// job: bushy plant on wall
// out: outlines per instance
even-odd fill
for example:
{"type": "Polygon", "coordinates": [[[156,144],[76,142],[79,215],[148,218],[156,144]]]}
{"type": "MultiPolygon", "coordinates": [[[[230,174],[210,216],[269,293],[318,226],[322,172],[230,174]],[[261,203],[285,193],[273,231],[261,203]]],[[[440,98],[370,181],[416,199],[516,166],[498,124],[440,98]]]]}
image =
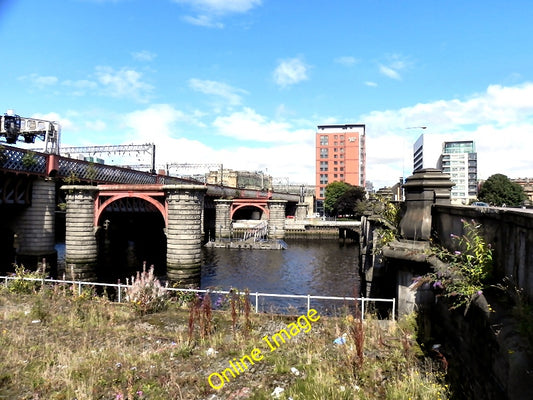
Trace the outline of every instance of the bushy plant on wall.
{"type": "Polygon", "coordinates": [[[464,233],[460,236],[451,233],[451,238],[456,242],[458,250],[452,251],[437,245],[432,245],[431,250],[432,255],[436,256],[443,263],[435,267],[433,272],[417,279],[418,285],[429,281],[433,288],[439,295],[445,296],[450,299],[452,309],[458,308],[464,305],[468,306],[475,297],[482,294],[492,273],[493,263],[493,251],[491,245],[487,243],[481,234],[481,225],[472,220],[462,220],[464,233]]]}

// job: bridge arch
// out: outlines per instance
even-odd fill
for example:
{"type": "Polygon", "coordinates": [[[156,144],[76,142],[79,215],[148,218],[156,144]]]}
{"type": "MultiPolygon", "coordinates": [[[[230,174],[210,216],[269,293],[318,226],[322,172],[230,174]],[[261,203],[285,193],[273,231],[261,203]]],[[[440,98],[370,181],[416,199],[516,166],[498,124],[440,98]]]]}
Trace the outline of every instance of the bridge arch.
{"type": "Polygon", "coordinates": [[[232,220],[236,212],[240,209],[246,208],[247,207],[251,207],[260,209],[266,217],[267,220],[269,217],[269,210],[267,206],[266,205],[254,204],[250,204],[242,203],[244,204],[239,204],[233,207],[232,208],[230,212],[230,217],[232,220]]]}
{"type": "Polygon", "coordinates": [[[141,199],[147,202],[152,205],[160,212],[165,224],[165,228],[169,227],[168,226],[168,212],[167,207],[150,195],[143,193],[133,193],[130,192],[126,193],[117,193],[112,195],[108,198],[106,200],[100,201],[97,200],[95,209],[94,222],[95,227],[99,226],[100,217],[108,206],[117,201],[127,198],[136,198],[141,199]]]}
{"type": "Polygon", "coordinates": [[[231,204],[230,213],[230,219],[232,219],[237,211],[246,207],[259,208],[268,220],[270,216],[270,211],[266,200],[258,199],[234,199],[231,204]]]}

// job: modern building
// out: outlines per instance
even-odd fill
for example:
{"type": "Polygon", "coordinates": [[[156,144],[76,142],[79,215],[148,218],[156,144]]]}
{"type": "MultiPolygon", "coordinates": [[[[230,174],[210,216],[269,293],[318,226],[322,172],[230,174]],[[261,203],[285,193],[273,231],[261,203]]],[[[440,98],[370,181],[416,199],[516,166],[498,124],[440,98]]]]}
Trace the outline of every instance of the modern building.
{"type": "Polygon", "coordinates": [[[477,199],[477,155],[473,141],[444,141],[442,135],[434,135],[422,134],[417,140],[413,147],[413,171],[425,168],[435,168],[440,169],[445,173],[450,175],[450,178],[455,184],[451,191],[451,201],[455,204],[468,204],[477,199]]]}
{"type": "Polygon", "coordinates": [[[422,134],[413,145],[413,172],[425,168],[437,168],[442,149],[442,136],[427,134],[422,134]]]}
{"type": "Polygon", "coordinates": [[[452,141],[448,142],[444,142],[442,146],[442,153],[439,164],[441,170],[445,173],[450,175],[450,179],[455,183],[451,190],[451,199],[452,203],[461,204],[469,204],[477,199],[477,155],[473,141],[452,141]]]}
{"type": "Polygon", "coordinates": [[[325,194],[325,188],[328,184],[336,181],[345,182],[355,186],[365,187],[366,181],[365,124],[346,124],[344,125],[318,125],[316,135],[316,185],[315,194],[317,201],[317,211],[321,212],[321,207],[325,194]]]}

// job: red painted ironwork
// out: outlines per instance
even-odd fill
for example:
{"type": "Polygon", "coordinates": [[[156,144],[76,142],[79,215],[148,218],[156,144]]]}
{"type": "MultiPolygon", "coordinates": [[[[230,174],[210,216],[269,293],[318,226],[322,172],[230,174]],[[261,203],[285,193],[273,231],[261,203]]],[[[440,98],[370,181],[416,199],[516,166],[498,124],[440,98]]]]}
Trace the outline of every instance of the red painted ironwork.
{"type": "Polygon", "coordinates": [[[233,218],[233,216],[238,209],[248,206],[256,207],[262,210],[266,217],[269,218],[269,210],[266,199],[254,199],[247,198],[243,199],[233,199],[230,209],[230,218],[233,218]]]}
{"type": "Polygon", "coordinates": [[[100,217],[106,208],[112,203],[124,198],[131,198],[133,197],[141,199],[151,204],[160,212],[164,219],[165,227],[168,227],[168,206],[165,200],[164,201],[165,194],[163,190],[163,185],[151,184],[146,185],[100,185],[98,194],[95,200],[94,226],[98,226],[100,217]]]}

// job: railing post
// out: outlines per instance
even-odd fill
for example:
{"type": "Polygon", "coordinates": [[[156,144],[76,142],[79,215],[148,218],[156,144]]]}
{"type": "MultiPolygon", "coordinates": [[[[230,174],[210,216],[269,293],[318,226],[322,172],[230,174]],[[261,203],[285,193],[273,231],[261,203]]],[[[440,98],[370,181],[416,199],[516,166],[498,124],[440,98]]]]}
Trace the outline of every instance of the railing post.
{"type": "Polygon", "coordinates": [[[121,303],[121,289],[120,278],[118,281],[118,302],[121,303]]]}
{"type": "Polygon", "coordinates": [[[258,313],[258,292],[256,292],[255,295],[255,312],[258,313]]]}
{"type": "Polygon", "coordinates": [[[309,313],[310,307],[310,296],[308,293],[307,298],[307,313],[309,313]]]}
{"type": "Polygon", "coordinates": [[[364,295],[361,299],[361,319],[364,320],[365,310],[365,299],[364,295]]]}
{"type": "Polygon", "coordinates": [[[82,292],[82,287],[81,289],[82,284],[81,286],[81,281],[78,281],[78,295],[81,296],[82,292]]]}

